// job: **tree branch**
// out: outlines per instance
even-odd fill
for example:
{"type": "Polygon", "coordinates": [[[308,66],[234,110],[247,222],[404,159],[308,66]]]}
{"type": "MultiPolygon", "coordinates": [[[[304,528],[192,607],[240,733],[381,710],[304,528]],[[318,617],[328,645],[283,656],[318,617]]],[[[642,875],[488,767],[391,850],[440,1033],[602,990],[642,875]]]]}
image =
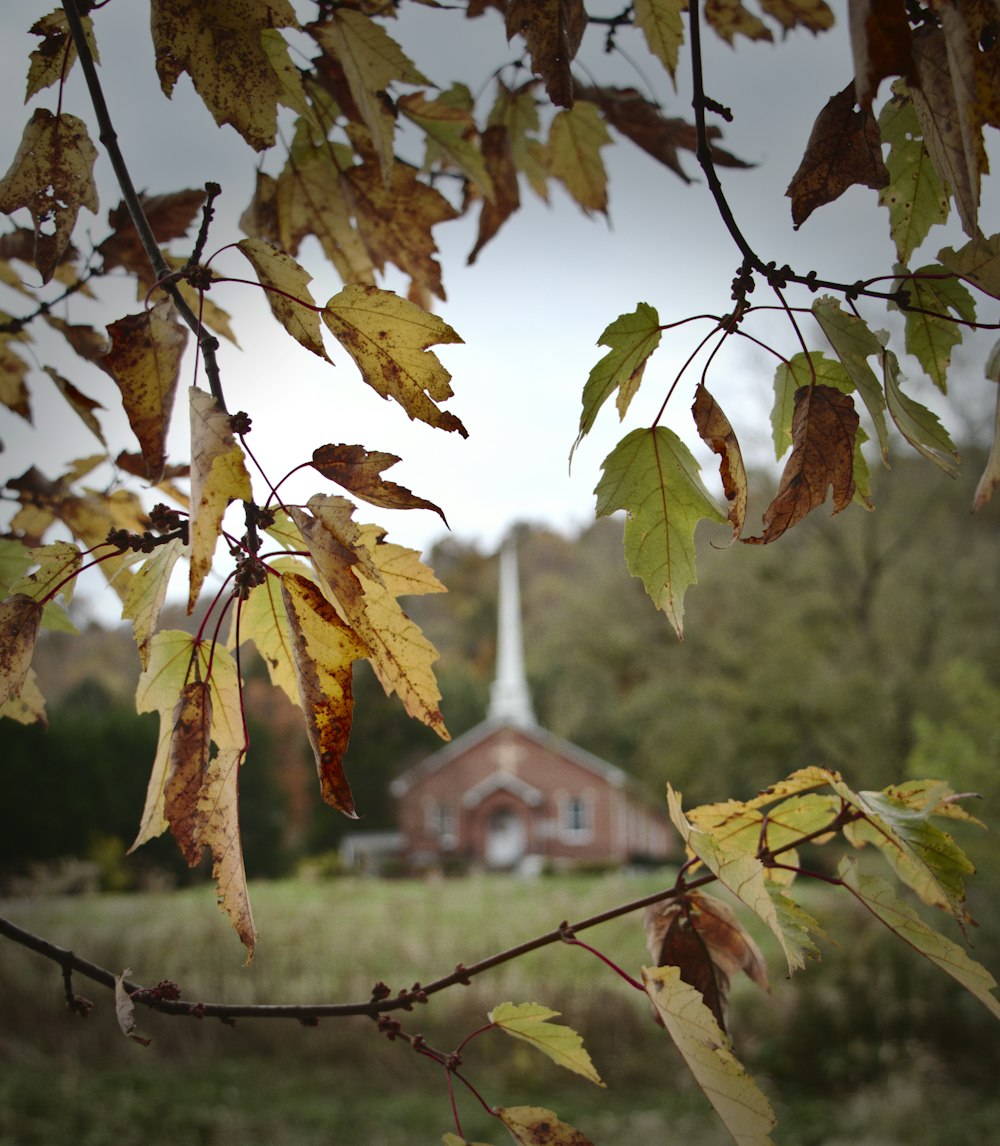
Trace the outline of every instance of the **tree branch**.
{"type": "Polygon", "coordinates": [[[168,294],[181,316],[197,338],[204,361],[206,374],[212,394],[224,411],[225,405],[216,355],[219,343],[205,328],[181,294],[173,278],[174,272],[165,261],[147,218],[120,149],[91,52],[80,18],[76,0],[62,0],[70,31],[85,78],[99,127],[99,137],[108,154],[126,206],[160,286],[168,294]]]}

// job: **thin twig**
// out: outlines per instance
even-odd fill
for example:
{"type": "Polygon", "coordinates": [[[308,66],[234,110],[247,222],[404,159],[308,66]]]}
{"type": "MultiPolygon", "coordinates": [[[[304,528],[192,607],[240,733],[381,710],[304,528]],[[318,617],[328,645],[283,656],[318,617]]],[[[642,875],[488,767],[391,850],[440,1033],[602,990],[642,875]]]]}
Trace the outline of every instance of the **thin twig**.
{"type": "Polygon", "coordinates": [[[173,280],[174,272],[165,261],[136,191],[120,148],[75,0],[62,0],[68,24],[87,85],[99,127],[99,138],[107,151],[125,203],[156,278],[198,340],[211,392],[223,410],[225,405],[216,355],[219,343],[201,324],[173,280]]]}

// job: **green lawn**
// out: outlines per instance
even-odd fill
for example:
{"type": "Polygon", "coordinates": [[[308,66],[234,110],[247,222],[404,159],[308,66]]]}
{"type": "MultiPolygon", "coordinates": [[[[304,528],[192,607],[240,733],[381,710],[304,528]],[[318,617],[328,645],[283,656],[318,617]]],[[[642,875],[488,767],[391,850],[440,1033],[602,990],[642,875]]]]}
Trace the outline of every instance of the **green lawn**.
{"type": "MultiPolygon", "coordinates": [[[[210,1020],[172,1019],[139,1010],[138,1029],[154,1040],[147,1049],[122,1038],[108,991],[77,977],[73,986],[96,1004],[89,1020],[69,1015],[63,1007],[61,973],[53,963],[0,939],[0,1146],[126,1146],[262,1144],[269,1146],[431,1146],[454,1127],[444,1073],[401,1041],[389,1042],[365,1018],[326,1022],[310,1030],[289,1022],[243,1020],[234,1028],[210,1020]]],[[[0,914],[116,971],[128,965],[139,982],[175,979],[188,999],[309,1002],[365,999],[377,978],[396,989],[443,974],[542,932],[657,889],[655,876],[521,880],[483,877],[435,883],[342,880],[261,884],[251,889],[261,943],[250,967],[207,887],[175,893],[8,901],[0,914]]],[[[788,984],[771,952],[772,994],[767,996],[748,983],[734,992],[733,1031],[738,1052],[773,1099],[780,1121],[774,1142],[808,1146],[958,1146],[989,1141],[1000,1118],[995,1086],[996,1040],[974,1007],[956,1014],[957,1038],[969,1045],[972,1063],[944,1063],[936,1017],[892,999],[893,982],[912,997],[928,994],[923,979],[906,980],[914,959],[885,962],[846,919],[846,931],[861,961],[831,949],[822,964],[788,984]]],[[[641,997],[588,952],[560,944],[498,968],[402,1017],[406,1029],[449,1051],[484,1022],[487,1010],[505,1000],[548,1003],[582,1034],[608,1090],[563,1071],[528,1046],[492,1032],[472,1042],[464,1056],[465,1072],[491,1105],[547,1105],[601,1146],[678,1142],[700,1146],[729,1142],[641,997]]],[[[628,916],[588,931],[582,937],[634,974],[646,957],[640,921],[628,916]]],[[[458,1098],[466,1138],[500,1145],[507,1133],[464,1091],[458,1098]]]]}

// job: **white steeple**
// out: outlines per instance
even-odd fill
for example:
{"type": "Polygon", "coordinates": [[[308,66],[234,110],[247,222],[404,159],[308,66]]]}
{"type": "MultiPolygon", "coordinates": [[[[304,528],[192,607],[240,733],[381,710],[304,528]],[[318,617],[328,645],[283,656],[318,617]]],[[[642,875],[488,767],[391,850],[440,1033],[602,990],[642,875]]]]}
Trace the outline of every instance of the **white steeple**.
{"type": "Polygon", "coordinates": [[[500,555],[497,658],[495,679],[491,686],[488,720],[518,727],[534,727],[536,723],[525,671],[522,632],[516,545],[513,534],[509,534],[502,547],[500,555]]]}

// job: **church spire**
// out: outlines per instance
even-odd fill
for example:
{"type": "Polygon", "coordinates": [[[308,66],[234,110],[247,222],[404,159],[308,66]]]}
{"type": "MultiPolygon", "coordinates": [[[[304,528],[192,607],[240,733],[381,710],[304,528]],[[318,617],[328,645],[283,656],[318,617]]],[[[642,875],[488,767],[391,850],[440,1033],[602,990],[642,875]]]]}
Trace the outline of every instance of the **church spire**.
{"type": "Polygon", "coordinates": [[[495,679],[491,687],[488,719],[493,722],[523,727],[534,727],[536,723],[525,671],[516,547],[514,536],[510,534],[502,546],[500,556],[497,657],[495,679]]]}

